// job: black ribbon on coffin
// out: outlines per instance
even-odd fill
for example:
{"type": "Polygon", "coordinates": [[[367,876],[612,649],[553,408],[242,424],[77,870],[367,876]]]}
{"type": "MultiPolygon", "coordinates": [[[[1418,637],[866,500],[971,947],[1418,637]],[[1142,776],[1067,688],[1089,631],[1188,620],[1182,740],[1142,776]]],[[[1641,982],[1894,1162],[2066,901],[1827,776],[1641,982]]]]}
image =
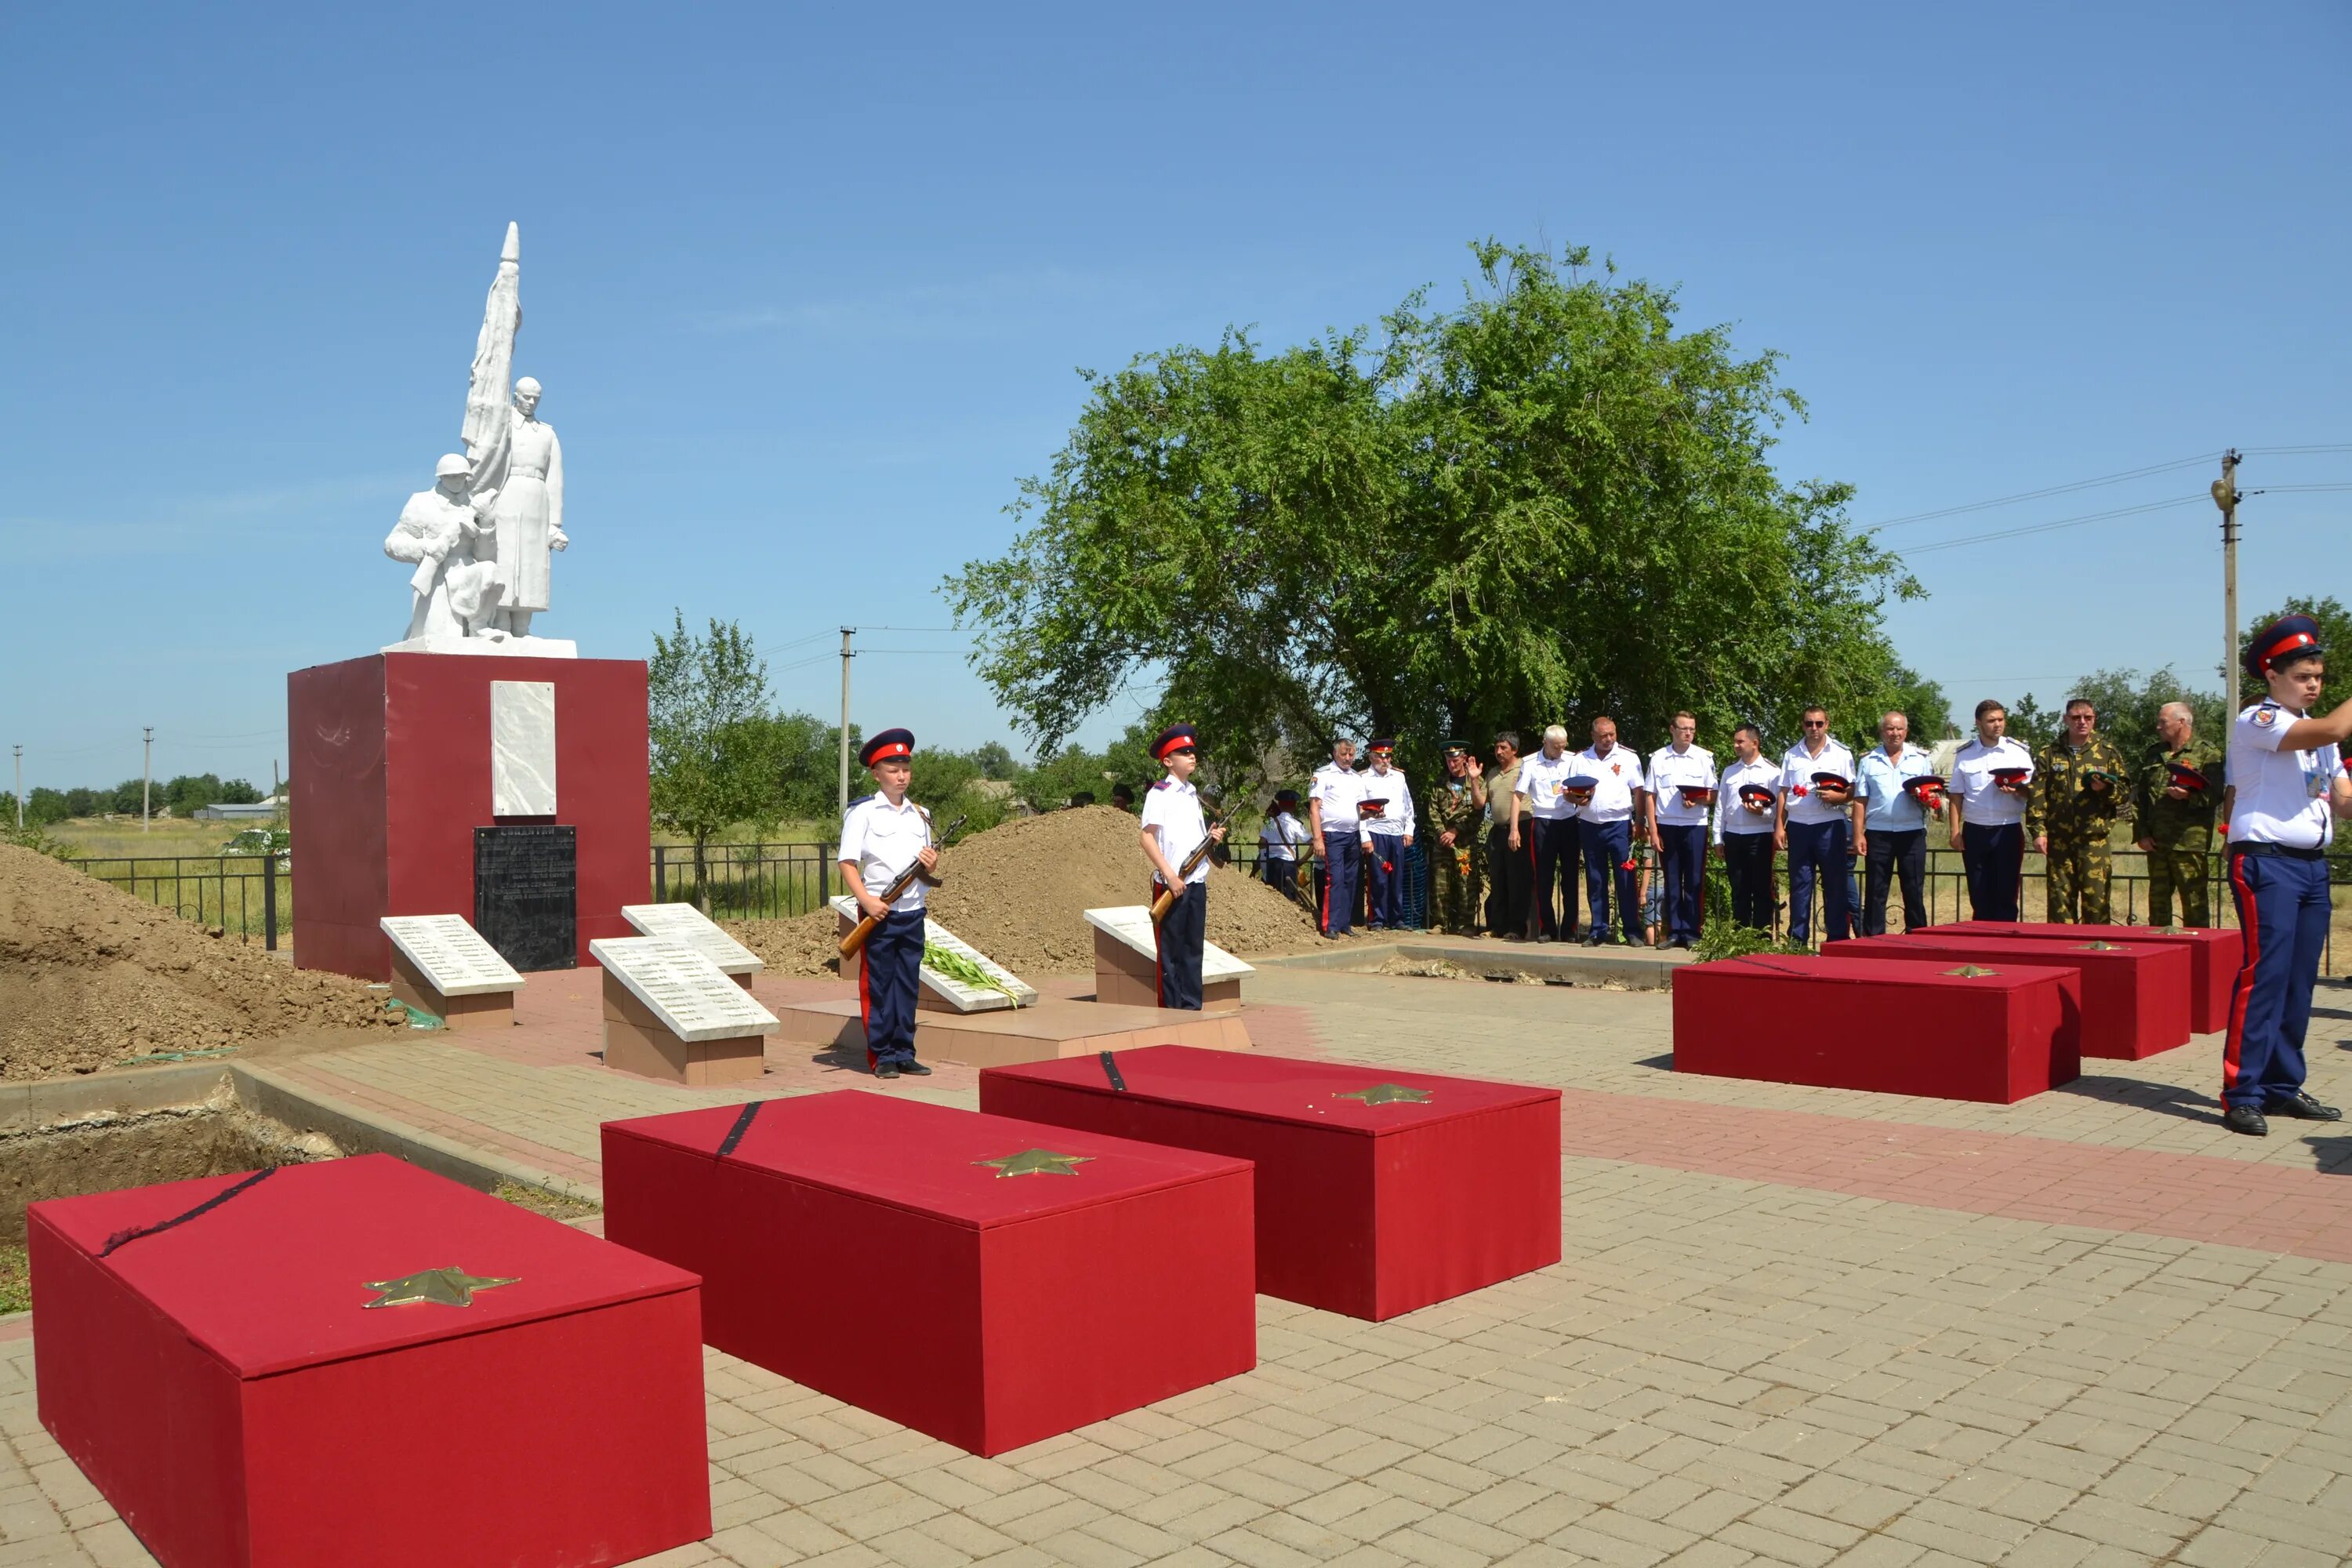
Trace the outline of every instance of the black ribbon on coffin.
{"type": "Polygon", "coordinates": [[[235,1198],[277,1173],[280,1167],[270,1166],[255,1173],[175,1216],[148,1226],[127,1228],[110,1235],[97,1257],[102,1259],[131,1242],[173,1228],[193,1220],[235,1198]]]}
{"type": "Polygon", "coordinates": [[[1098,1054],[1100,1062],[1110,1087],[1117,1092],[1127,1092],[1127,1085],[1115,1061],[1113,1052],[1106,1050],[1098,1054]]]}
{"type": "Polygon", "coordinates": [[[745,1103],[717,1150],[715,1158],[724,1159],[733,1152],[748,1131],[765,1100],[752,1100],[745,1103]]]}

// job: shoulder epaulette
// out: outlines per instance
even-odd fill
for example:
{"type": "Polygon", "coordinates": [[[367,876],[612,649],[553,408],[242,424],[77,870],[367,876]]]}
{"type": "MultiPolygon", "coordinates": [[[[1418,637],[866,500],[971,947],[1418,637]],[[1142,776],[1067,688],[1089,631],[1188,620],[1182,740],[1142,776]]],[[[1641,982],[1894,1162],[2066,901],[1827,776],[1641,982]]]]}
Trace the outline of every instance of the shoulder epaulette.
{"type": "Polygon", "coordinates": [[[868,804],[877,797],[874,795],[854,798],[845,809],[851,811],[856,810],[868,804]]]}
{"type": "Polygon", "coordinates": [[[1157,791],[1169,787],[1171,780],[1164,778],[1162,780],[1156,782],[1150,786],[1150,790],[1157,791]]]}

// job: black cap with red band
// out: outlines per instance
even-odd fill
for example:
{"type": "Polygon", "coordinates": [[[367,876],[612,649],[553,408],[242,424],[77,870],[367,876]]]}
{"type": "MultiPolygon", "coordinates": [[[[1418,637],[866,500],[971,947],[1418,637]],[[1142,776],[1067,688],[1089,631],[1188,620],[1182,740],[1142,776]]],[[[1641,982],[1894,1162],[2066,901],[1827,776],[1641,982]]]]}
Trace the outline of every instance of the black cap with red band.
{"type": "Polygon", "coordinates": [[[1178,751],[1189,749],[1198,751],[1195,728],[1189,724],[1176,724],[1164,730],[1151,742],[1150,753],[1155,761],[1165,762],[1170,755],[1178,751]]]}
{"type": "Polygon", "coordinates": [[[2244,666],[2249,673],[2260,678],[2284,660],[2323,655],[2326,651],[2320,641],[2318,623],[2307,615],[2294,614],[2282,617],[2253,634],[2245,651],[2244,666]]]}
{"type": "Polygon", "coordinates": [[[880,761],[911,758],[916,738],[908,729],[896,728],[880,731],[866,742],[858,753],[861,765],[870,768],[880,761]]]}

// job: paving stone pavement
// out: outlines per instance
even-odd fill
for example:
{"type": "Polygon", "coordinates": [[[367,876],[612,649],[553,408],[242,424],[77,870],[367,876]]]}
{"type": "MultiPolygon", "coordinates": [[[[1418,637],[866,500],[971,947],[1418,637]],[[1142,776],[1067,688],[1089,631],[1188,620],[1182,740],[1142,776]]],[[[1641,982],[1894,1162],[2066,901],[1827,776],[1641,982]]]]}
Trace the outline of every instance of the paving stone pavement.
{"type": "MultiPolygon", "coordinates": [[[[2097,1064],[2113,1086],[1990,1108],[1683,1077],[1661,1070],[1670,1005],[1662,994],[1268,970],[1251,982],[1269,1037],[1349,1060],[1559,1083],[1567,1089],[1562,1264],[1378,1326],[1260,1298],[1259,1367],[1250,1373],[990,1461],[971,1457],[712,1352],[706,1357],[716,1534],[651,1562],[670,1564],[1787,1564],[2275,1567],[2352,1562],[2352,1260],[2323,1252],[2352,1216],[2344,1139],[2285,1128],[2265,1142],[2229,1138],[2205,1121],[2218,1052],[2210,1041],[2137,1064],[2097,1064]],[[2164,1232],[2194,1220],[2242,1245],[2164,1232]]],[[[595,1119],[725,1098],[620,1079],[528,1037],[471,1047],[452,1035],[304,1060],[315,1081],[436,1111],[563,1156],[593,1162],[595,1119]]],[[[140,1563],[150,1560],[37,1425],[28,1341],[0,1345],[0,1563],[140,1563]]],[[[2343,992],[2314,1029],[2314,1085],[2326,1098],[2349,1088],[2343,992]]],[[[774,1063],[762,1090],[791,1093],[848,1079],[820,1063],[774,1063]]],[[[971,1079],[958,1069],[922,1091],[968,1104],[971,1079]]],[[[1899,1048],[1904,1020],[1864,1021],[1899,1048]]]]}

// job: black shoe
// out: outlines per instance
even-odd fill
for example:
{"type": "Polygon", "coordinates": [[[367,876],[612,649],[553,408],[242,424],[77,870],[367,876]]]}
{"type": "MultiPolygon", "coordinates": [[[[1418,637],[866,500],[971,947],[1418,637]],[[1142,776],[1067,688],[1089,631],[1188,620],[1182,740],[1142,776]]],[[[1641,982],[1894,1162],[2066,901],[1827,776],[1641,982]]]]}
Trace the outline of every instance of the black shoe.
{"type": "Polygon", "coordinates": [[[895,1079],[900,1076],[900,1068],[896,1064],[885,1062],[876,1067],[873,1076],[878,1079],[895,1079]]]}
{"type": "Polygon", "coordinates": [[[2290,1096],[2270,1098],[2264,1103],[2262,1110],[2265,1114],[2309,1121],[2334,1121],[2342,1120],[2343,1114],[2339,1109],[2320,1103],[2305,1091],[2298,1090],[2290,1096]]]}
{"type": "Polygon", "coordinates": [[[897,1071],[905,1076],[919,1077],[931,1076],[932,1069],[918,1061],[908,1061],[898,1065],[897,1071]]]}
{"type": "Polygon", "coordinates": [[[2245,1135],[2260,1137],[2268,1135],[2268,1124],[2263,1113],[2251,1106],[2232,1103],[2226,1108],[2222,1124],[2230,1131],[2245,1135]]]}
{"type": "Polygon", "coordinates": [[[1603,944],[1605,938],[1604,933],[1596,931],[1588,934],[1584,939],[1584,944],[1591,947],[1598,947],[1603,944]]]}

